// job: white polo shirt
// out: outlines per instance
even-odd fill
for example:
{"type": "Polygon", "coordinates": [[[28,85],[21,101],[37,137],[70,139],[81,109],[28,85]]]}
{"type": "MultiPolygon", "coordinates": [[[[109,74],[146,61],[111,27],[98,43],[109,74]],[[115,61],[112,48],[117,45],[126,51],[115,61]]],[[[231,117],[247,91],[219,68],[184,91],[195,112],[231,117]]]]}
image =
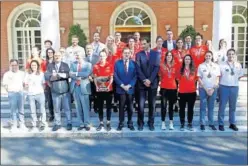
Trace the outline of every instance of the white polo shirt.
{"type": "Polygon", "coordinates": [[[10,92],[19,92],[23,91],[23,85],[25,74],[23,71],[17,70],[19,71],[15,72],[9,71],[4,74],[3,79],[3,85],[6,86],[7,86],[7,91],[10,92]]]}
{"type": "Polygon", "coordinates": [[[24,79],[25,84],[28,84],[28,95],[35,95],[39,94],[44,93],[44,91],[43,86],[45,82],[44,75],[42,72],[39,75],[35,74],[29,74],[27,73],[25,77],[25,81],[24,79]]]}
{"type": "Polygon", "coordinates": [[[216,80],[217,80],[219,76],[220,78],[220,70],[219,65],[212,62],[208,64],[205,62],[201,64],[200,64],[198,68],[197,76],[201,78],[203,85],[207,88],[214,88],[215,84],[216,84],[216,80]]]}
{"type": "Polygon", "coordinates": [[[223,63],[221,63],[220,66],[221,74],[220,81],[220,85],[231,86],[239,86],[239,78],[243,76],[244,75],[243,70],[240,63],[236,62],[234,64],[230,64],[227,62],[223,63]],[[231,73],[231,69],[232,67],[233,69],[234,75],[231,75],[232,71],[231,73]],[[231,65],[231,68],[230,67],[231,65]]]}

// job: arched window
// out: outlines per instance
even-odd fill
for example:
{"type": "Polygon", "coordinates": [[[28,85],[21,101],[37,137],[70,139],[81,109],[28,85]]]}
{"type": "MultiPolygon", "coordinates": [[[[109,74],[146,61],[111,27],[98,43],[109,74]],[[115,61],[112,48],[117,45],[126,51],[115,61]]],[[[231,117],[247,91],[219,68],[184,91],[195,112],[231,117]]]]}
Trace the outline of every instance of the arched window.
{"type": "Polygon", "coordinates": [[[13,56],[18,59],[20,64],[20,65],[21,70],[26,64],[27,59],[31,56],[31,48],[34,46],[38,46],[41,50],[41,30],[40,26],[41,18],[41,14],[39,10],[37,9],[25,9],[27,10],[20,11],[16,16],[12,23],[13,29],[12,35],[13,47],[12,45],[14,55],[13,56]]]}
{"type": "Polygon", "coordinates": [[[157,19],[152,8],[145,3],[137,1],[126,1],[117,6],[113,12],[110,19],[109,28],[109,33],[113,35],[116,31],[121,32],[122,36],[122,41],[127,43],[127,39],[129,35],[133,35],[135,31],[136,32],[140,32],[141,37],[147,37],[151,39],[151,46],[153,47],[155,46],[155,42],[157,35],[157,19]]]}
{"type": "Polygon", "coordinates": [[[247,69],[248,61],[248,27],[247,25],[248,21],[247,12],[247,8],[243,6],[235,5],[237,6],[233,6],[233,8],[232,15],[233,13],[232,20],[232,47],[236,49],[237,51],[238,59],[241,63],[243,67],[243,68],[247,69]]]}

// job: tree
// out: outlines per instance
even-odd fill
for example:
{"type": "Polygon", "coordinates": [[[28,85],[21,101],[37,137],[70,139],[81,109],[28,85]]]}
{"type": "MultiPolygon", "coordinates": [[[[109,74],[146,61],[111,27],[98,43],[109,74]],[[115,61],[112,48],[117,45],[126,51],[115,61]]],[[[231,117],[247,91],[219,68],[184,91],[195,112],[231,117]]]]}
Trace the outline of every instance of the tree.
{"type": "Polygon", "coordinates": [[[87,38],[83,30],[80,26],[79,24],[75,24],[77,25],[73,25],[70,27],[70,31],[68,37],[68,44],[69,46],[72,45],[71,39],[72,41],[72,36],[74,35],[78,36],[79,40],[79,41],[78,45],[82,47],[85,47],[87,43],[87,38]]]}
{"type": "Polygon", "coordinates": [[[197,33],[193,26],[191,25],[187,25],[187,27],[181,32],[180,37],[181,38],[185,39],[186,36],[190,35],[193,40],[194,40],[197,33]]]}

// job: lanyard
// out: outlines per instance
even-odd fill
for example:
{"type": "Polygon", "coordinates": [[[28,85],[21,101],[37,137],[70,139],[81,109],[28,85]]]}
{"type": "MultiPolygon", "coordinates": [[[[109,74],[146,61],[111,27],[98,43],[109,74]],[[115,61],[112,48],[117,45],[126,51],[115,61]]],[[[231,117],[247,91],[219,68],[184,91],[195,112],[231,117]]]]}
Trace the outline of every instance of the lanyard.
{"type": "Polygon", "coordinates": [[[232,77],[235,73],[234,72],[234,67],[232,68],[230,64],[227,62],[226,62],[228,65],[231,71],[231,72],[232,77]]]}
{"type": "Polygon", "coordinates": [[[206,62],[205,65],[208,71],[208,73],[207,77],[210,78],[212,77],[211,72],[212,74],[213,69],[212,71],[212,63],[210,63],[210,70],[207,64],[206,62]]]}
{"type": "Polygon", "coordinates": [[[201,55],[202,48],[198,49],[197,49],[196,53],[197,55],[198,60],[200,57],[200,53],[201,55]]]}

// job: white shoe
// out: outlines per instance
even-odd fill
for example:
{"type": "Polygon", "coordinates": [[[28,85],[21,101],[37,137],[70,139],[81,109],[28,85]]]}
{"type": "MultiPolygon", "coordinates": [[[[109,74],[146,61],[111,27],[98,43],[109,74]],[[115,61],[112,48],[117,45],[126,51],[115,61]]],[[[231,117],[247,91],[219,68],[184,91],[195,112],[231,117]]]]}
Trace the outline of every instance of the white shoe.
{"type": "Polygon", "coordinates": [[[28,130],[28,128],[24,125],[20,125],[19,131],[20,130],[22,132],[27,132],[28,130]]]}
{"type": "Polygon", "coordinates": [[[166,130],[166,127],[165,122],[162,122],[161,128],[162,130],[166,130]]]}
{"type": "Polygon", "coordinates": [[[17,127],[18,126],[12,126],[11,128],[11,132],[18,132],[19,131],[17,127]]]}
{"type": "Polygon", "coordinates": [[[169,126],[169,130],[174,130],[173,122],[170,122],[169,126]]]}

